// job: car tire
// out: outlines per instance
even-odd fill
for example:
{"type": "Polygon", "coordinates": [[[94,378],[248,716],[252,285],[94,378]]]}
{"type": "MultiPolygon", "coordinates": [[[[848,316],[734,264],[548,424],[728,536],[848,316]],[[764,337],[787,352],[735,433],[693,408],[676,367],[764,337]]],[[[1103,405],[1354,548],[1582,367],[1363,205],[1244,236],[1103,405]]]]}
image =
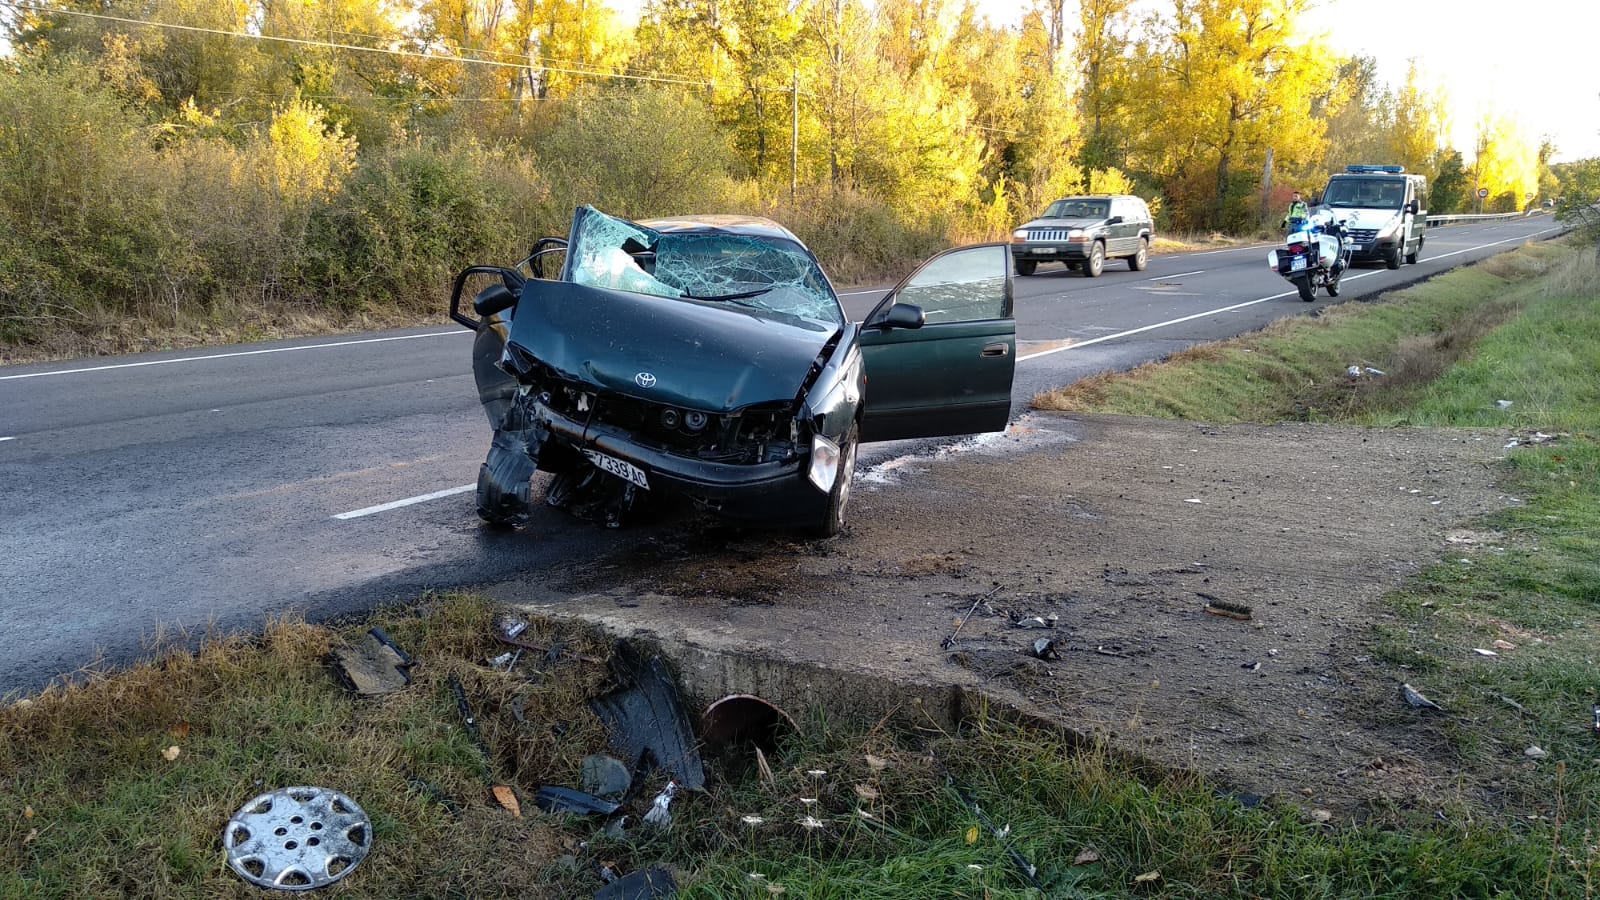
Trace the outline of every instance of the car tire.
{"type": "Polygon", "coordinates": [[[1089,259],[1084,263],[1084,273],[1086,277],[1092,278],[1099,277],[1104,270],[1105,251],[1103,242],[1096,241],[1091,247],[1089,259]]]}
{"type": "Polygon", "coordinates": [[[1144,271],[1147,267],[1149,246],[1149,240],[1145,238],[1141,238],[1139,248],[1137,253],[1127,259],[1130,270],[1136,272],[1144,271]]]}
{"type": "Polygon", "coordinates": [[[1385,251],[1383,259],[1385,264],[1388,269],[1393,270],[1399,269],[1402,264],[1401,248],[1398,245],[1385,251]]]}
{"type": "Polygon", "coordinates": [[[1015,260],[1014,265],[1015,271],[1018,276],[1030,276],[1034,274],[1037,268],[1037,260],[1015,260]]]}
{"type": "Polygon", "coordinates": [[[1335,297],[1339,296],[1339,283],[1343,273],[1342,268],[1334,271],[1331,278],[1327,281],[1325,285],[1327,292],[1330,297],[1335,297]]]}
{"type": "Polygon", "coordinates": [[[852,493],[854,471],[858,445],[858,428],[856,424],[852,424],[839,444],[841,460],[838,474],[828,496],[821,521],[810,530],[818,537],[834,537],[843,530],[846,519],[848,502],[852,493]]]}
{"type": "Polygon", "coordinates": [[[1405,256],[1405,263],[1412,265],[1417,264],[1423,244],[1423,239],[1419,239],[1417,243],[1416,248],[1405,256]]]}
{"type": "Polygon", "coordinates": [[[1290,280],[1295,286],[1301,299],[1306,302],[1312,302],[1315,298],[1315,291],[1310,279],[1310,275],[1299,275],[1290,280]]]}

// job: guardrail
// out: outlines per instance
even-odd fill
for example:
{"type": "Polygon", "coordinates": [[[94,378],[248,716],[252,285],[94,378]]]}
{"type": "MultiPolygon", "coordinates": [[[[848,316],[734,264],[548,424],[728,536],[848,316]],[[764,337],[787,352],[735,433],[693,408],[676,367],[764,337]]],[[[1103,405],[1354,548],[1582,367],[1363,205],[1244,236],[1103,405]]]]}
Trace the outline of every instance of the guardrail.
{"type": "Polygon", "coordinates": [[[1534,213],[1520,211],[1511,213],[1493,214],[1462,214],[1428,215],[1427,222],[1429,227],[1476,222],[1521,218],[1534,213]]]}

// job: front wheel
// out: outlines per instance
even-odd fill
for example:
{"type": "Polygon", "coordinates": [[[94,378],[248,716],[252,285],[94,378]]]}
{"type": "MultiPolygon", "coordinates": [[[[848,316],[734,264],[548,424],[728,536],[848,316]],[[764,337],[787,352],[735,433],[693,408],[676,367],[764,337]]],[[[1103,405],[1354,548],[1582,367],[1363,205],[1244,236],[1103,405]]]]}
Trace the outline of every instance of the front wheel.
{"type": "Polygon", "coordinates": [[[1401,247],[1397,246],[1384,251],[1384,261],[1387,268],[1391,270],[1395,270],[1400,268],[1402,263],[1401,247]]]}
{"type": "Polygon", "coordinates": [[[1092,245],[1089,257],[1084,266],[1084,275],[1091,278],[1099,277],[1103,271],[1105,258],[1105,251],[1103,243],[1097,241],[1092,245]]]}
{"type": "Polygon", "coordinates": [[[1148,239],[1141,239],[1138,251],[1134,256],[1128,258],[1128,263],[1130,270],[1137,272],[1144,271],[1147,266],[1148,259],[1149,243],[1148,239]]]}
{"type": "Polygon", "coordinates": [[[1414,250],[1405,256],[1405,263],[1413,265],[1417,263],[1421,252],[1423,241],[1419,239],[1414,250]]]}
{"type": "Polygon", "coordinates": [[[831,537],[840,533],[843,529],[851,493],[858,446],[858,427],[853,423],[840,442],[840,455],[838,471],[828,497],[822,520],[810,530],[819,537],[831,537]]]}
{"type": "Polygon", "coordinates": [[[1015,260],[1014,265],[1015,271],[1018,276],[1030,276],[1035,273],[1037,266],[1037,260],[1015,260]]]}
{"type": "Polygon", "coordinates": [[[1314,288],[1310,280],[1310,276],[1308,274],[1292,277],[1291,281],[1295,286],[1301,299],[1306,302],[1312,302],[1315,298],[1314,288]]]}

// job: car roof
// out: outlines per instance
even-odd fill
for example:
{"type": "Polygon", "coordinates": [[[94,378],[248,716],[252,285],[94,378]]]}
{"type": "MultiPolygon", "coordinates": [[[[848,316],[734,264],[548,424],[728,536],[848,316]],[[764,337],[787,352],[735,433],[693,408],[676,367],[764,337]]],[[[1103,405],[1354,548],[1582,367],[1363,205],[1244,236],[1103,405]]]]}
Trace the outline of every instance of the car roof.
{"type": "Polygon", "coordinates": [[[1076,195],[1064,197],[1055,202],[1078,200],[1098,200],[1121,199],[1141,199],[1133,195],[1117,194],[1087,194],[1083,195],[1076,195]]]}
{"type": "Polygon", "coordinates": [[[637,224],[656,231],[671,233],[721,233],[755,237],[782,238],[805,246],[792,232],[772,220],[760,217],[726,214],[706,214],[677,216],[654,219],[641,220],[637,224]]]}

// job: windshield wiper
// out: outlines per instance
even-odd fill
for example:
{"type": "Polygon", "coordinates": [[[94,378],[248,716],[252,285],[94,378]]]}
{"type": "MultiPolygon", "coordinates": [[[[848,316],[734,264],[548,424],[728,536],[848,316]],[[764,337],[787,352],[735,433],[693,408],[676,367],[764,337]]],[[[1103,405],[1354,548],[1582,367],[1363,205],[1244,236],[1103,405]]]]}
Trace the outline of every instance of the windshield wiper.
{"type": "Polygon", "coordinates": [[[770,293],[773,289],[771,286],[749,291],[718,295],[698,295],[684,290],[679,296],[685,298],[706,301],[729,301],[750,298],[770,293]]]}

